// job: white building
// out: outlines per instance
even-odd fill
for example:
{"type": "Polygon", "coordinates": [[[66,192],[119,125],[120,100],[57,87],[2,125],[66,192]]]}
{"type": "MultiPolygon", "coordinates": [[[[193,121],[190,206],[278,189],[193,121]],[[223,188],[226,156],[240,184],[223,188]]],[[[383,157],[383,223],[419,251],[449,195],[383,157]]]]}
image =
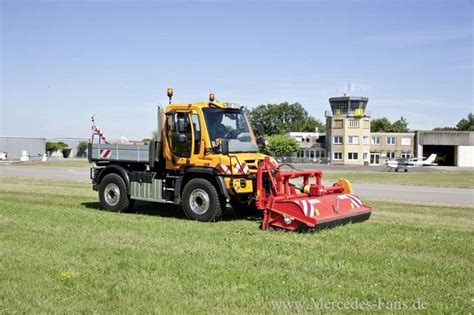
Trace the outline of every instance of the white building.
{"type": "Polygon", "coordinates": [[[326,151],[325,149],[318,140],[325,135],[316,132],[290,132],[285,134],[285,136],[295,139],[301,150],[292,153],[286,157],[292,162],[319,162],[326,158],[326,151]]]}

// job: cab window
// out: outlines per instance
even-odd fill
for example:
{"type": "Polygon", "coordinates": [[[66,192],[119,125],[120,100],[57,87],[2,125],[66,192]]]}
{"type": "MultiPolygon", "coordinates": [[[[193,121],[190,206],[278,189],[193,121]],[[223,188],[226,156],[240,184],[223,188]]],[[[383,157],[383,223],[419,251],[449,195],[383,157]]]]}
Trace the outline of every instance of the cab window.
{"type": "Polygon", "coordinates": [[[169,136],[171,151],[177,156],[187,158],[191,157],[192,137],[191,128],[191,124],[188,113],[175,113],[168,117],[167,127],[169,127],[169,136]],[[180,123],[183,129],[184,130],[180,130],[179,125],[180,123]]]}
{"type": "Polygon", "coordinates": [[[196,114],[192,114],[192,120],[194,131],[194,154],[199,154],[200,150],[201,138],[201,128],[198,115],[196,114]]]}

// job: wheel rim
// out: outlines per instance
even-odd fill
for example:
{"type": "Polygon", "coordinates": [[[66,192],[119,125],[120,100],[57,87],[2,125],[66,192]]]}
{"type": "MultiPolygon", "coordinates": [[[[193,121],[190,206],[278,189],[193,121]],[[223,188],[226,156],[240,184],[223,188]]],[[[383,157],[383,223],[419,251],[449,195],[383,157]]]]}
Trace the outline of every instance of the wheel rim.
{"type": "Polygon", "coordinates": [[[117,205],[119,201],[120,197],[120,191],[118,186],[114,183],[110,183],[105,187],[104,196],[105,194],[105,199],[108,205],[113,206],[117,205]]]}
{"type": "Polygon", "coordinates": [[[190,206],[192,211],[197,214],[201,215],[207,212],[209,208],[210,203],[210,199],[208,193],[202,189],[198,188],[198,189],[193,190],[190,196],[190,206]]]}

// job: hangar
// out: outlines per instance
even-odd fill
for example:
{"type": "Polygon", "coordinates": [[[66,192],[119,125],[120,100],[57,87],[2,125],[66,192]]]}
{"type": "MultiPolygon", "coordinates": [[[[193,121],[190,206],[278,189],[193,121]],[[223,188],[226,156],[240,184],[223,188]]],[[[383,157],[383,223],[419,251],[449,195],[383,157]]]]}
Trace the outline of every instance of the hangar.
{"type": "Polygon", "coordinates": [[[474,132],[470,131],[417,131],[415,137],[416,149],[416,156],[419,158],[426,157],[433,153],[438,155],[436,162],[440,165],[466,167],[474,167],[474,132]]]}
{"type": "Polygon", "coordinates": [[[6,152],[9,160],[16,160],[20,159],[22,151],[26,151],[30,157],[38,157],[45,154],[45,148],[46,138],[20,137],[0,136],[0,152],[6,152]]]}

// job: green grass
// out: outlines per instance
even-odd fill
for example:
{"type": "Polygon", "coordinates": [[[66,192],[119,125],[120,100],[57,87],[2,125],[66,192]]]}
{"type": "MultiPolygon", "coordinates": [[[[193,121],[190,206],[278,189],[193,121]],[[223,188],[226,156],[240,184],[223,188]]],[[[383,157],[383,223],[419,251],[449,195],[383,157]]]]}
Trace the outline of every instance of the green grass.
{"type": "Polygon", "coordinates": [[[97,196],[87,184],[62,181],[22,180],[0,177],[0,309],[5,313],[47,312],[64,313],[68,312],[129,313],[155,312],[170,313],[267,313],[286,310],[282,303],[291,302],[293,313],[299,307],[311,307],[311,301],[376,303],[385,312],[402,303],[410,305],[419,299],[430,313],[470,313],[473,306],[474,208],[427,206],[397,203],[371,202],[375,210],[368,222],[305,234],[262,231],[258,228],[258,220],[233,218],[230,213],[222,222],[206,224],[184,220],[179,208],[142,203],[135,206],[139,214],[117,214],[97,210],[97,196]]]}
{"type": "Polygon", "coordinates": [[[350,172],[338,173],[324,172],[324,179],[328,179],[335,180],[341,178],[346,178],[353,182],[381,184],[407,185],[422,186],[445,187],[474,188],[474,172],[470,172],[466,171],[466,172],[396,172],[350,172]]]}

